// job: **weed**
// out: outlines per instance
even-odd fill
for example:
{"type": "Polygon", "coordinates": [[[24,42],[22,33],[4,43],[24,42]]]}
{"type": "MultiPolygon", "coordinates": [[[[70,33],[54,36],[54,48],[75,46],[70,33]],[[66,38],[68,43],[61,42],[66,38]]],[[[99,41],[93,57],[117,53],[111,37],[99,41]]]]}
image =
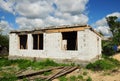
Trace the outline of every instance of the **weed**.
{"type": "Polygon", "coordinates": [[[75,76],[70,76],[69,79],[71,81],[76,81],[77,79],[77,77],[75,76]]]}
{"type": "Polygon", "coordinates": [[[86,81],[92,81],[92,78],[90,77],[88,77],[86,81]]]}
{"type": "Polygon", "coordinates": [[[87,75],[88,73],[87,72],[83,72],[83,75],[87,75]]]}
{"type": "Polygon", "coordinates": [[[30,81],[28,79],[24,78],[21,80],[26,81],[30,81]]]}
{"type": "Polygon", "coordinates": [[[50,71],[42,73],[46,76],[50,75],[51,73],[52,75],[52,71],[50,71]]]}
{"type": "Polygon", "coordinates": [[[82,75],[78,75],[77,78],[83,80],[83,76],[82,75]]]}
{"type": "Polygon", "coordinates": [[[0,81],[16,81],[17,80],[16,76],[12,74],[4,73],[3,77],[1,79],[0,77],[0,81]]]}
{"type": "Polygon", "coordinates": [[[34,80],[37,81],[45,81],[47,80],[39,79],[34,80]]]}
{"type": "Polygon", "coordinates": [[[61,81],[68,81],[68,79],[64,76],[62,76],[58,79],[61,81]]]}
{"type": "Polygon", "coordinates": [[[11,65],[11,63],[8,59],[4,58],[0,58],[0,67],[7,66],[11,65]]]}
{"type": "Polygon", "coordinates": [[[93,63],[89,63],[86,67],[87,69],[96,70],[94,71],[103,70],[111,70],[112,69],[120,66],[120,62],[112,58],[108,58],[100,60],[99,60],[93,63]]]}
{"type": "Polygon", "coordinates": [[[50,66],[59,66],[59,64],[58,64],[52,60],[48,59],[47,59],[43,61],[34,62],[33,61],[32,66],[34,69],[38,68],[36,69],[41,69],[46,68],[50,66]]]}

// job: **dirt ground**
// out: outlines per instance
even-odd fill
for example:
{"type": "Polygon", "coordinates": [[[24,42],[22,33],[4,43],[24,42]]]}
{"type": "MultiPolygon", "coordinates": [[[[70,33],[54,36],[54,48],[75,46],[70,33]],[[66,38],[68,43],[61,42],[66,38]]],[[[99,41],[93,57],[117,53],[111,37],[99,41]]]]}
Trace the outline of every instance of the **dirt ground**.
{"type": "MultiPolygon", "coordinates": [[[[120,81],[120,69],[115,72],[107,71],[108,72],[101,71],[103,72],[99,71],[101,72],[94,72],[89,70],[83,69],[78,69],[76,70],[71,73],[67,75],[66,76],[66,77],[75,76],[82,75],[84,78],[85,80],[87,77],[91,77],[92,79],[92,81],[120,81]],[[83,75],[84,72],[88,73],[85,75],[83,75]]],[[[54,79],[53,81],[60,81],[58,79],[54,79]]]]}
{"type": "Polygon", "coordinates": [[[113,58],[118,60],[119,62],[120,60],[120,53],[118,53],[114,55],[113,58]]]}
{"type": "MultiPolygon", "coordinates": [[[[120,81],[120,68],[114,71],[100,71],[98,72],[97,70],[97,72],[85,69],[78,69],[67,75],[66,76],[66,77],[75,76],[81,75],[85,78],[90,77],[92,78],[92,81],[120,81]],[[85,75],[83,75],[84,72],[88,73],[85,75]]],[[[116,55],[112,56],[113,58],[118,60],[119,62],[120,60],[120,53],[118,54],[114,54],[116,55]]],[[[58,79],[54,79],[53,81],[60,81],[58,79]]]]}

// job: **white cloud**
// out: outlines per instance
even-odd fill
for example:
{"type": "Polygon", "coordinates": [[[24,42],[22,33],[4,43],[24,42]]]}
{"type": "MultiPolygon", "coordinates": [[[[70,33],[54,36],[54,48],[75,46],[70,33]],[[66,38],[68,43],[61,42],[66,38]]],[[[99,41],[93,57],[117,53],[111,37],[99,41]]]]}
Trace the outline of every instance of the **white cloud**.
{"type": "Polygon", "coordinates": [[[114,12],[114,13],[107,15],[107,17],[110,16],[118,16],[116,17],[120,18],[120,12],[114,12]]]}
{"type": "Polygon", "coordinates": [[[21,30],[26,29],[31,29],[41,27],[44,25],[44,21],[43,21],[40,19],[29,19],[24,17],[20,17],[16,19],[16,23],[18,23],[20,27],[20,29],[23,29],[21,30]]]}
{"type": "MultiPolygon", "coordinates": [[[[101,32],[105,35],[111,35],[109,36],[113,35],[111,34],[109,26],[108,27],[107,22],[105,18],[105,17],[99,20],[95,22],[97,23],[93,24],[93,25],[97,31],[101,32]]],[[[119,12],[115,12],[111,14],[108,14],[106,17],[110,16],[117,16],[119,20],[120,18],[120,13],[119,12]]]]}
{"type": "Polygon", "coordinates": [[[2,8],[2,9],[14,14],[17,15],[16,22],[19,25],[20,29],[31,29],[35,27],[41,27],[55,25],[55,26],[58,25],[67,25],[76,24],[80,24],[82,25],[87,24],[88,20],[88,19],[87,15],[83,14],[83,12],[84,14],[86,9],[86,5],[88,1],[89,0],[76,0],[78,1],[72,0],[67,1],[69,0],[8,0],[4,1],[6,0],[1,0],[0,3],[0,8],[2,8]]]}
{"type": "Polygon", "coordinates": [[[67,1],[69,0],[55,0],[55,2],[57,6],[59,11],[66,13],[67,12],[68,13],[77,14],[83,12],[85,10],[86,6],[85,4],[87,4],[88,0],[76,0],[78,1],[72,0],[67,1]]]}
{"type": "Polygon", "coordinates": [[[10,31],[11,30],[13,29],[10,24],[6,21],[1,20],[0,23],[0,30],[3,30],[1,31],[2,33],[3,34],[8,34],[10,31]]]}
{"type": "Polygon", "coordinates": [[[11,13],[16,14],[14,12],[14,8],[15,0],[5,0],[7,1],[3,0],[0,0],[0,8],[2,8],[2,9],[11,13]]]}
{"type": "Polygon", "coordinates": [[[33,18],[37,18],[42,17],[43,18],[47,16],[51,13],[53,9],[50,3],[49,4],[46,0],[42,1],[44,0],[35,1],[37,2],[32,2],[27,0],[23,0],[22,2],[17,3],[16,8],[16,12],[21,15],[27,17],[33,18]]]}

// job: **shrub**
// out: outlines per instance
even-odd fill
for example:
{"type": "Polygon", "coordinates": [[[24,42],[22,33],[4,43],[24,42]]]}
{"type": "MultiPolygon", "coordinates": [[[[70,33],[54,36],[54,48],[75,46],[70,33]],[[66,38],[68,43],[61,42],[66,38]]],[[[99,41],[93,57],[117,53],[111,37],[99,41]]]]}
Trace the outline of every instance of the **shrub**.
{"type": "Polygon", "coordinates": [[[118,61],[111,58],[107,59],[99,60],[93,63],[89,63],[86,67],[87,69],[96,70],[94,71],[105,70],[109,70],[114,68],[118,66],[119,62],[118,61]]]}
{"type": "Polygon", "coordinates": [[[49,66],[59,66],[59,64],[58,64],[52,60],[48,59],[45,60],[36,62],[34,62],[32,63],[32,67],[35,68],[41,69],[45,68],[49,66]]]}
{"type": "Polygon", "coordinates": [[[86,81],[92,81],[92,78],[90,77],[88,77],[86,81]]]}
{"type": "Polygon", "coordinates": [[[78,75],[77,78],[83,80],[84,79],[82,75],[78,75]]]}
{"type": "Polygon", "coordinates": [[[68,79],[64,76],[62,76],[58,79],[61,81],[68,81],[68,79]]]}
{"type": "Polygon", "coordinates": [[[12,64],[11,61],[10,61],[6,58],[0,58],[0,67],[7,66],[11,65],[12,64]]]}
{"type": "Polygon", "coordinates": [[[102,47],[103,49],[102,53],[108,56],[110,56],[114,54],[115,52],[113,48],[114,44],[110,41],[102,41],[102,47]]]}
{"type": "Polygon", "coordinates": [[[51,73],[52,75],[52,71],[50,71],[42,73],[46,76],[50,75],[51,73]]]}
{"type": "Polygon", "coordinates": [[[26,69],[26,68],[31,66],[32,62],[32,61],[24,59],[17,59],[15,60],[10,60],[13,64],[17,64],[20,69],[26,69]]]}
{"type": "Polygon", "coordinates": [[[11,74],[5,73],[1,79],[0,77],[0,81],[16,81],[17,79],[15,75],[11,74]]]}
{"type": "Polygon", "coordinates": [[[70,76],[69,81],[76,81],[77,79],[77,77],[75,76],[70,76]]]}

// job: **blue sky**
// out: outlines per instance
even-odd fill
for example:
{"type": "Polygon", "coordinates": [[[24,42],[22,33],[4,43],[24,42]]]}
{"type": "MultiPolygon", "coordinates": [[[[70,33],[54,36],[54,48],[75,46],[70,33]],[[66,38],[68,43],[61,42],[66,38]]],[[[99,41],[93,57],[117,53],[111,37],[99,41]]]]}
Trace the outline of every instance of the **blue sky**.
{"type": "Polygon", "coordinates": [[[109,14],[116,12],[120,12],[120,0],[89,0],[89,3],[87,4],[88,8],[87,10],[90,12],[88,13],[89,19],[89,24],[93,24],[94,23],[98,20],[99,20],[109,14]]]}
{"type": "MultiPolygon", "coordinates": [[[[108,34],[109,33],[108,29],[110,29],[106,25],[105,17],[109,15],[114,15],[118,16],[119,19],[120,17],[120,10],[119,3],[120,5],[120,0],[75,0],[77,1],[73,0],[19,0],[1,0],[0,3],[0,23],[1,29],[5,30],[18,29],[32,29],[36,27],[42,27],[54,25],[60,25],[82,24],[80,25],[88,24],[94,27],[96,30],[103,31],[103,32],[108,34]],[[105,31],[102,30],[106,29],[105,30],[105,31]]],[[[9,31],[4,31],[7,32],[9,31]]]]}

